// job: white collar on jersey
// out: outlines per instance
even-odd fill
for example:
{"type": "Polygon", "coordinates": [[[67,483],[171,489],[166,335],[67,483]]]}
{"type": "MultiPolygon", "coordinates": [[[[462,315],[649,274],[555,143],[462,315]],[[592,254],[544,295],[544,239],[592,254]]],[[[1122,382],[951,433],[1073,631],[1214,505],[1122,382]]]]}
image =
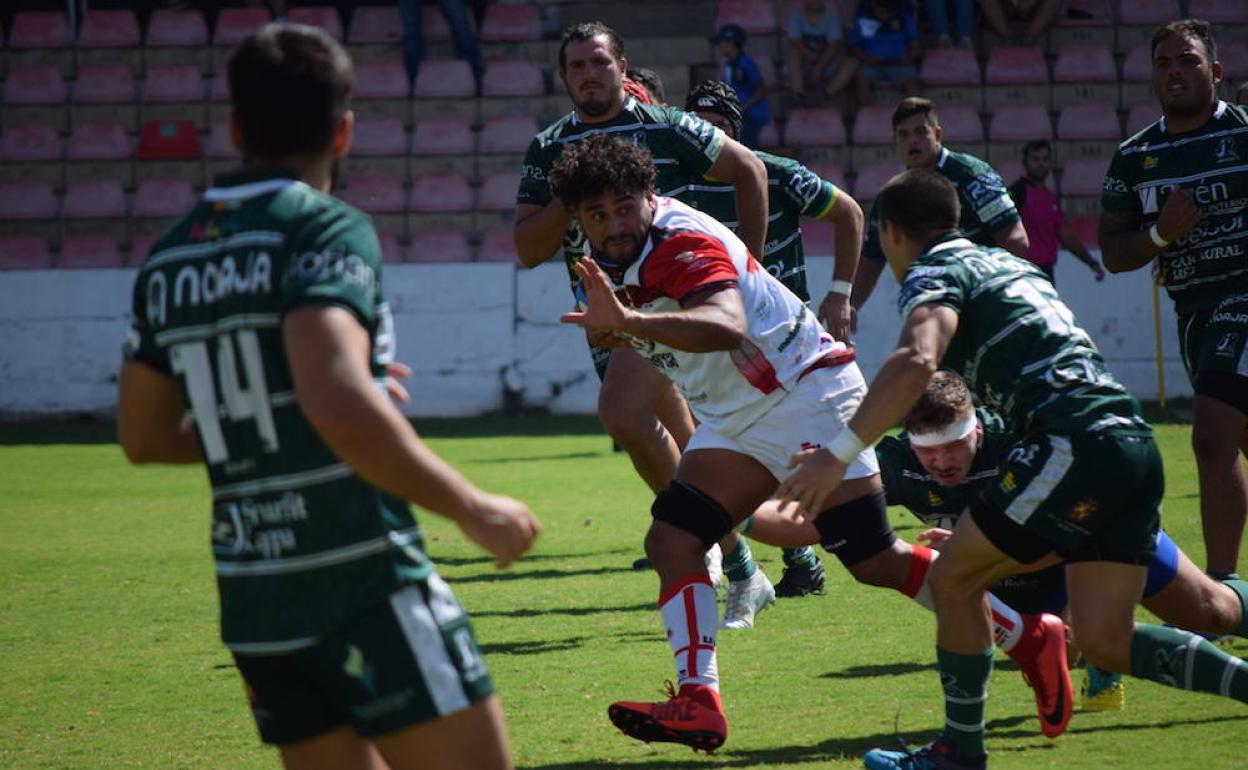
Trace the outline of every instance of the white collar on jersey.
{"type": "Polygon", "coordinates": [[[942,146],[942,149],[937,162],[936,166],[943,169],[944,166],[951,152],[946,148],[942,146]]]}
{"type": "Polygon", "coordinates": [[[953,249],[974,248],[975,244],[968,239],[964,238],[956,238],[939,243],[928,250],[928,254],[936,253],[941,251],[953,249]]]}
{"type": "Polygon", "coordinates": [[[303,185],[301,181],[288,178],[279,178],[259,181],[228,187],[211,187],[204,191],[202,198],[208,202],[231,202],[240,201],[281,190],[293,185],[303,185]]]}
{"type": "MultiPolygon", "coordinates": [[[[629,112],[636,108],[638,103],[635,97],[627,93],[620,112],[629,112]]],[[[571,113],[571,118],[569,122],[574,125],[582,122],[577,111],[574,109],[571,113]]]]}
{"type": "MultiPolygon", "coordinates": [[[[1228,108],[1228,103],[1220,99],[1216,101],[1213,112],[1213,119],[1218,119],[1222,117],[1228,108]]],[[[1158,127],[1163,133],[1166,132],[1166,119],[1164,115],[1158,120],[1158,127]]]]}

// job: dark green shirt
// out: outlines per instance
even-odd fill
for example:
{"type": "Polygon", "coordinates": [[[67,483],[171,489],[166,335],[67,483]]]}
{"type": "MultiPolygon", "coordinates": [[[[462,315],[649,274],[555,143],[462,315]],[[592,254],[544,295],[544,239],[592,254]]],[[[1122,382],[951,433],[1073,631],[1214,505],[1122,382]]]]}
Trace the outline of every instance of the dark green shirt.
{"type": "MultiPolygon", "coordinates": [[[[935,169],[944,175],[956,188],[961,209],[959,229],[970,241],[987,246],[998,246],[994,233],[1004,227],[1020,221],[1020,216],[1002,178],[989,164],[972,155],[954,152],[942,147],[935,169]]],[[[885,257],[880,240],[878,196],[868,215],[862,258],[884,263],[885,257]]]]}
{"type": "Polygon", "coordinates": [[[377,237],[368,216],[295,180],[292,173],[276,170],[222,176],[187,216],[157,242],[136,276],[127,355],[176,378],[195,421],[212,488],[213,518],[211,533],[221,605],[222,636],[227,645],[239,652],[278,652],[307,646],[398,587],[431,572],[413,516],[405,502],[385,494],[363,481],[324,444],[297,404],[280,328],[286,312],[311,305],[334,305],[352,313],[372,338],[372,371],[381,382],[394,345],[391,317],[381,290],[381,264],[377,237]]]}
{"type": "Polygon", "coordinates": [[[1202,127],[1185,134],[1168,134],[1164,117],[1122,143],[1113,157],[1104,181],[1101,203],[1104,212],[1139,215],[1145,227],[1154,225],[1171,191],[1177,187],[1188,190],[1201,210],[1201,220],[1186,234],[1165,248],[1159,256],[1162,279],[1179,315],[1212,308],[1228,295],[1248,291],[1248,107],[1217,101],[1212,118],[1202,127]]]}

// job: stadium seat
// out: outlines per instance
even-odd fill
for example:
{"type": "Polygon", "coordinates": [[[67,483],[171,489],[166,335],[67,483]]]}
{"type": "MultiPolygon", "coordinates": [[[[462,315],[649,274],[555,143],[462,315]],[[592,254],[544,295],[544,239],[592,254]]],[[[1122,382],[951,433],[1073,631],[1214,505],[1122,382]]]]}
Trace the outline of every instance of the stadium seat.
{"type": "Polygon", "coordinates": [[[421,62],[415,85],[414,94],[417,98],[471,98],[475,93],[475,84],[471,68],[466,61],[455,59],[427,59],[421,62]]]}
{"type": "Polygon", "coordinates": [[[63,144],[55,127],[45,123],[7,125],[0,137],[0,179],[27,179],[48,182],[58,189],[64,185],[63,144]]]}
{"type": "Polygon", "coordinates": [[[1108,167],[1109,159],[1084,158],[1086,159],[1073,159],[1063,164],[1061,179],[1061,191],[1064,196],[1080,196],[1099,197],[1102,189],[1105,173],[1108,167]]]}
{"type": "Polygon", "coordinates": [[[205,101],[206,91],[201,69],[193,64],[169,64],[149,68],[140,92],[139,121],[190,119],[199,127],[207,127],[207,117],[205,101]]]}
{"type": "MultiPolygon", "coordinates": [[[[854,167],[858,167],[889,161],[896,156],[891,119],[893,106],[872,105],[858,108],[852,132],[852,143],[850,147],[850,158],[854,167]]],[[[797,144],[790,135],[789,140],[791,144],[797,144]]]]}
{"type": "Polygon", "coordinates": [[[240,42],[249,34],[269,23],[272,17],[266,8],[256,7],[235,8],[227,7],[219,11],[212,40],[212,46],[229,49],[240,42]]]}
{"type": "Polygon", "coordinates": [[[130,242],[129,254],[126,264],[133,266],[138,266],[142,264],[153,248],[159,237],[156,233],[134,233],[130,242]]]}
{"type": "Polygon", "coordinates": [[[782,141],[777,123],[773,120],[764,126],[760,132],[759,137],[759,143],[760,147],[774,149],[782,146],[782,141]]]}
{"type": "Polygon", "coordinates": [[[289,22],[302,24],[319,28],[325,31],[335,40],[341,42],[343,38],[343,31],[340,18],[337,9],[333,6],[317,6],[315,7],[294,7],[289,9],[286,17],[289,22]]]}
{"type": "MultiPolygon", "coordinates": [[[[423,31],[427,42],[444,43],[451,40],[452,36],[449,24],[440,8],[435,3],[425,3],[423,7],[423,31]]],[[[472,14],[468,14],[470,25],[475,30],[475,24],[472,14]]]]}
{"type": "Polygon", "coordinates": [[[545,95],[545,85],[540,69],[536,63],[530,60],[494,60],[486,63],[482,87],[483,97],[539,96],[545,95]]]}
{"type": "Polygon", "coordinates": [[[835,227],[831,222],[814,221],[801,223],[801,233],[803,249],[807,257],[814,256],[826,256],[833,255],[835,250],[835,227]]]}
{"type": "Polygon", "coordinates": [[[152,160],[178,160],[195,159],[200,156],[200,147],[198,133],[193,122],[184,120],[168,120],[164,121],[147,121],[141,128],[136,150],[136,158],[141,161],[152,160]]]}
{"type": "Polygon", "coordinates": [[[466,175],[451,173],[442,174],[424,174],[414,176],[409,207],[410,211],[423,213],[434,212],[469,212],[473,210],[473,194],[466,175]]]}
{"type": "Polygon", "coordinates": [[[959,150],[978,155],[983,153],[982,145],[985,139],[983,122],[978,109],[974,106],[963,104],[943,104],[938,107],[939,120],[944,131],[944,141],[958,146],[959,150]],[[964,149],[978,145],[978,149],[964,149]]]}
{"type": "Polygon", "coordinates": [[[124,126],[119,121],[105,121],[94,123],[82,123],[76,125],[68,140],[67,157],[71,161],[114,160],[128,160],[131,156],[130,140],[124,126]]]}
{"type": "Polygon", "coordinates": [[[494,173],[488,176],[483,180],[477,207],[481,211],[513,212],[520,180],[518,171],[494,173]]]}
{"type": "MultiPolygon", "coordinates": [[[[1179,4],[1174,0],[1126,0],[1120,4],[1119,22],[1124,25],[1157,25],[1181,18],[1179,4]]],[[[1216,4],[1222,4],[1226,0],[1217,0],[1216,4]]]]}
{"type": "Polygon", "coordinates": [[[4,96],[0,114],[0,121],[5,125],[20,123],[41,122],[51,124],[61,132],[67,127],[68,115],[66,104],[67,89],[59,69],[55,66],[46,64],[11,68],[3,84],[4,96]]]}
{"type": "Polygon", "coordinates": [[[71,97],[74,123],[97,122],[104,120],[118,120],[129,130],[137,129],[136,86],[131,70],[124,64],[96,64],[80,68],[71,97]]]}
{"type": "Polygon", "coordinates": [[[885,183],[894,176],[903,170],[897,162],[873,164],[858,170],[852,195],[860,202],[873,200],[885,183]]]}
{"type": "Polygon", "coordinates": [[[88,9],[83,19],[77,42],[77,66],[81,68],[85,64],[106,62],[113,63],[124,61],[137,71],[142,65],[142,52],[139,46],[141,38],[138,20],[134,12],[129,10],[106,10],[88,9]]]}
{"type": "Polygon", "coordinates": [[[1116,104],[1118,93],[1118,73],[1110,48],[1104,45],[1068,44],[1060,48],[1054,67],[1054,83],[1052,89],[1052,102],[1055,109],[1059,109],[1067,104],[1101,100],[1116,104]]]}
{"type": "Polygon", "coordinates": [[[92,219],[122,219],[126,213],[126,198],[119,181],[108,179],[97,180],[77,180],[69,182],[64,199],[62,215],[66,220],[92,219]]]}
{"type": "Polygon", "coordinates": [[[146,67],[168,64],[192,63],[207,71],[210,65],[208,28],[203,14],[198,9],[175,10],[159,8],[153,10],[149,20],[143,52],[146,67]]]}
{"type": "Polygon", "coordinates": [[[413,156],[440,155],[471,155],[474,151],[474,134],[468,120],[453,116],[440,118],[436,117],[425,118],[417,121],[413,135],[412,152],[413,156]]]}
{"type": "Polygon", "coordinates": [[[499,226],[488,229],[484,232],[476,261],[483,262],[491,262],[516,263],[517,259],[512,228],[507,226],[499,226]]]}
{"type": "Polygon", "coordinates": [[[1119,107],[1123,107],[1154,98],[1151,89],[1152,66],[1151,55],[1151,43],[1143,42],[1132,47],[1124,58],[1120,91],[1119,107]]]}
{"type": "Polygon", "coordinates": [[[1058,48],[1066,44],[1097,44],[1112,48],[1115,42],[1114,21],[1114,12],[1109,0],[1065,0],[1063,10],[1049,31],[1049,43],[1051,48],[1058,48]]]}
{"type": "MultiPolygon", "coordinates": [[[[1217,46],[1219,59],[1223,66],[1223,88],[1237,87],[1240,82],[1248,78],[1248,43],[1242,40],[1229,39],[1224,41],[1220,41],[1217,46]]],[[[1248,25],[1248,15],[1243,19],[1248,25]]]]}
{"type": "Polygon", "coordinates": [[[537,5],[519,4],[499,4],[491,3],[487,7],[481,29],[480,39],[484,42],[532,41],[540,39],[542,34],[541,14],[537,5]]]}
{"type": "Polygon", "coordinates": [[[54,66],[62,75],[70,75],[73,71],[73,31],[64,12],[23,10],[14,14],[9,30],[8,49],[6,55],[9,68],[46,65],[54,66]]]}
{"type": "Polygon", "coordinates": [[[27,235],[6,236],[0,235],[0,270],[29,270],[50,269],[52,265],[51,253],[47,238],[27,235]]]}
{"type": "Polygon", "coordinates": [[[991,49],[985,70],[984,104],[988,108],[1009,103],[1028,103],[1048,105],[1050,96],[1048,73],[1042,49],[1038,47],[1020,47],[998,46],[991,49]]]}
{"type": "Polygon", "coordinates": [[[382,6],[367,5],[357,7],[352,11],[348,31],[348,42],[352,44],[383,43],[399,43],[402,38],[402,28],[399,11],[396,6],[382,6]]]}
{"type": "Polygon", "coordinates": [[[512,116],[498,116],[484,121],[480,136],[480,152],[484,154],[523,154],[539,129],[536,119],[531,115],[516,115],[512,116]]]}
{"type": "MultiPolygon", "coordinates": [[[[1021,161],[1017,155],[1014,159],[998,161],[994,161],[992,165],[1008,186],[1024,176],[1025,170],[1021,161]]],[[[1051,188],[1054,187],[1053,179],[1051,175],[1045,185],[1051,188]]]]}
{"type": "Polygon", "coordinates": [[[1217,24],[1234,24],[1241,25],[1248,24],[1248,0],[1190,0],[1189,17],[1201,19],[1217,24]]]}
{"type": "Polygon", "coordinates": [[[982,72],[972,50],[968,48],[937,48],[926,50],[920,68],[920,78],[923,83],[925,95],[939,105],[950,103],[967,103],[982,106],[982,72]]]}
{"type": "Polygon", "coordinates": [[[1161,110],[1156,101],[1150,100],[1148,101],[1138,102],[1130,106],[1126,122],[1126,135],[1129,137],[1133,136],[1161,118],[1161,110]]]}
{"type": "Polygon", "coordinates": [[[840,165],[833,163],[810,163],[808,168],[821,178],[831,182],[840,189],[848,191],[845,172],[840,165]]]}
{"type": "Polygon", "coordinates": [[[993,111],[989,120],[989,140],[987,158],[993,165],[1001,161],[1017,159],[1023,142],[1039,139],[1053,139],[1053,129],[1048,111],[1044,106],[1037,104],[1007,104],[996,107],[993,111]]]}
{"type": "Polygon", "coordinates": [[[59,236],[59,228],[56,218],[58,214],[58,202],[51,183],[31,180],[0,181],[0,235],[33,235],[53,239],[59,236]]]}
{"type": "Polygon", "coordinates": [[[1057,130],[1057,139],[1065,140],[1109,139],[1116,143],[1121,140],[1121,128],[1116,111],[1112,104],[1104,102],[1090,102],[1069,105],[1062,109],[1058,119],[1057,130]]]}
{"type": "Polygon", "coordinates": [[[54,267],[69,269],[92,268],[117,268],[123,266],[123,257],[116,238],[110,234],[76,234],[66,236],[61,244],[59,255],[54,260],[54,267]]]}
{"type": "Polygon", "coordinates": [[[149,219],[184,216],[197,201],[190,181],[183,179],[148,179],[139,182],[136,189],[131,217],[138,219],[149,219]]]}
{"type": "Polygon", "coordinates": [[[351,205],[371,214],[389,214],[401,212],[405,209],[405,195],[401,176],[397,174],[377,173],[361,173],[350,176],[342,190],[336,193],[339,198],[351,205]]]}
{"type": "MultiPolygon", "coordinates": [[[[206,180],[210,183],[219,174],[237,166],[242,157],[234,146],[230,134],[229,124],[223,123],[214,123],[210,130],[208,138],[204,146],[205,170],[206,180]]],[[[348,159],[348,168],[351,158],[349,154],[348,159]]]]}
{"type": "Polygon", "coordinates": [[[391,118],[357,120],[355,124],[351,149],[352,154],[366,156],[404,156],[407,151],[407,138],[400,120],[391,118]]]}
{"type": "Polygon", "coordinates": [[[785,129],[785,139],[788,144],[795,146],[843,146],[847,140],[844,121],[840,112],[830,108],[797,108],[789,111],[785,129]]]}
{"type": "Polygon", "coordinates": [[[353,107],[358,118],[395,118],[401,120],[406,127],[411,124],[411,113],[408,99],[409,81],[404,67],[399,60],[385,61],[367,61],[356,64],[356,86],[352,93],[353,107]]]}
{"type": "Polygon", "coordinates": [[[400,263],[404,261],[404,254],[397,235],[388,231],[378,231],[377,235],[383,263],[400,263]]]}
{"type": "Polygon", "coordinates": [[[459,263],[472,261],[472,250],[463,231],[449,230],[412,232],[411,242],[407,250],[407,261],[427,263],[459,263]]]}
{"type": "Polygon", "coordinates": [[[719,0],[715,22],[716,29],[730,23],[739,25],[750,35],[768,35],[777,31],[777,18],[773,3],[768,0],[719,0]]]}

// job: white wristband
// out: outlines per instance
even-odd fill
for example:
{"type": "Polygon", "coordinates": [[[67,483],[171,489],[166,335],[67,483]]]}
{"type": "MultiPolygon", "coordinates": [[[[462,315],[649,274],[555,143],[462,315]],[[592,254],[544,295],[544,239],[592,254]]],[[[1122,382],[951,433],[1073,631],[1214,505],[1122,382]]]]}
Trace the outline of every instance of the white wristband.
{"type": "Polygon", "coordinates": [[[852,295],[853,286],[852,282],[844,280],[832,280],[830,288],[830,292],[842,295],[848,297],[852,295]]]}
{"type": "Polygon", "coordinates": [[[1155,223],[1149,228],[1148,233],[1153,243],[1159,248],[1166,248],[1170,242],[1164,239],[1160,234],[1157,225],[1155,223]]]}
{"type": "Polygon", "coordinates": [[[848,466],[868,446],[847,426],[838,434],[828,446],[828,450],[836,457],[848,466]]]}

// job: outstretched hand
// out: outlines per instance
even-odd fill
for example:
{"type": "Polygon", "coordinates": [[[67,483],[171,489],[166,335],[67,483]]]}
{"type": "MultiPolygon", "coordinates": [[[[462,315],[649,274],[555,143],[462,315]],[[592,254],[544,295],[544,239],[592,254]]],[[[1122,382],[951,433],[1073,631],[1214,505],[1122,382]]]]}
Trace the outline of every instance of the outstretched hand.
{"type": "Polygon", "coordinates": [[[804,450],[792,457],[789,466],[798,469],[775,490],[774,497],[784,502],[793,502],[799,506],[798,517],[810,518],[827,509],[827,504],[843,480],[848,467],[825,448],[804,450]]]}
{"type": "Polygon", "coordinates": [[[620,301],[602,269],[591,259],[583,257],[576,265],[577,272],[581,275],[586,295],[586,306],[584,310],[566,313],[559,318],[562,323],[578,325],[592,334],[606,334],[626,331],[630,312],[620,301]]]}

